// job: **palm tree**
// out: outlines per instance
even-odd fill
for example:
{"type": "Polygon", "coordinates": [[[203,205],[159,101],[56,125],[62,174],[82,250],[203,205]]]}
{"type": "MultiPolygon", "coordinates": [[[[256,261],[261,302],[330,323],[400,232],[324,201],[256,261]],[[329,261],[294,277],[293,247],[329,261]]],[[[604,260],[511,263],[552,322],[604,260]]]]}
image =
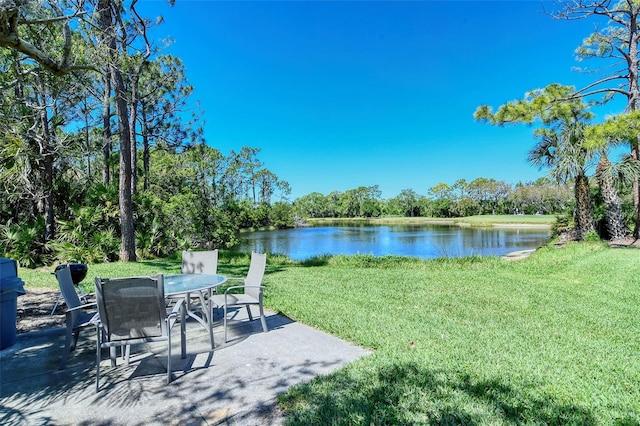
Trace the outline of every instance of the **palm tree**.
{"type": "Polygon", "coordinates": [[[621,182],[627,184],[632,183],[640,174],[640,166],[637,160],[633,159],[630,155],[626,156],[622,161],[616,164],[611,164],[608,158],[606,150],[603,150],[596,168],[596,177],[600,186],[605,208],[605,217],[608,236],[612,240],[624,238],[628,235],[628,230],[624,220],[624,216],[622,210],[622,201],[618,195],[616,183],[621,182]]]}
{"type": "Polygon", "coordinates": [[[600,186],[605,208],[605,218],[607,231],[610,239],[617,239],[626,237],[626,229],[622,212],[622,201],[618,195],[615,185],[614,176],[609,172],[613,169],[606,152],[602,152],[596,168],[596,177],[600,186]]]}
{"type": "Polygon", "coordinates": [[[589,180],[586,173],[589,163],[593,157],[593,151],[585,148],[583,144],[585,130],[587,125],[579,121],[571,122],[563,121],[556,129],[547,128],[536,131],[536,135],[540,136],[540,142],[529,152],[529,161],[535,165],[548,167],[550,170],[549,175],[557,181],[563,183],[573,180],[576,205],[574,217],[576,240],[583,240],[586,233],[595,230],[595,222],[593,216],[593,208],[591,202],[589,180]]]}
{"type": "MultiPolygon", "coordinates": [[[[632,141],[637,140],[640,133],[640,116],[638,111],[630,113],[620,114],[609,118],[599,125],[590,126],[585,133],[587,149],[602,153],[596,170],[596,174],[605,205],[605,212],[607,231],[611,239],[623,238],[628,235],[622,212],[622,203],[617,192],[617,184],[633,187],[640,177],[640,162],[631,155],[627,155],[619,162],[612,165],[608,158],[607,153],[609,148],[632,141]]],[[[640,224],[637,213],[634,217],[634,236],[639,232],[640,224]]],[[[636,189],[632,189],[632,194],[636,193],[636,189]]]]}

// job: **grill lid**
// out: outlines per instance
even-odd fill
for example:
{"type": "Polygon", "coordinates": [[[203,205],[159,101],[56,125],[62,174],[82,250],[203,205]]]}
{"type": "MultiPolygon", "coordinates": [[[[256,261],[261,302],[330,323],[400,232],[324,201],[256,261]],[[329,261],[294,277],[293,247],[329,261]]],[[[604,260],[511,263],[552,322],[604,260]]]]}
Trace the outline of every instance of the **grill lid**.
{"type": "Polygon", "coordinates": [[[55,268],[54,273],[58,271],[66,266],[69,266],[72,278],[74,284],[77,285],[85,278],[88,271],[88,268],[86,264],[78,263],[68,263],[66,264],[60,264],[55,268]]]}

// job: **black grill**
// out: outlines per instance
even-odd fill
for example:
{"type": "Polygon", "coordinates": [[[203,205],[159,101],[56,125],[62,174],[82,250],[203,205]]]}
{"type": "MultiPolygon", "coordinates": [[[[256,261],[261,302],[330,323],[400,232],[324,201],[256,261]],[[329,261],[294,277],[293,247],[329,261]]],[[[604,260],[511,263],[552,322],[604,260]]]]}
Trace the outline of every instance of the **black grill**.
{"type": "Polygon", "coordinates": [[[73,284],[77,285],[85,278],[88,271],[88,268],[86,264],[76,263],[72,263],[68,264],[64,264],[58,265],[55,269],[54,273],[58,271],[66,266],[69,266],[72,278],[73,284]]]}

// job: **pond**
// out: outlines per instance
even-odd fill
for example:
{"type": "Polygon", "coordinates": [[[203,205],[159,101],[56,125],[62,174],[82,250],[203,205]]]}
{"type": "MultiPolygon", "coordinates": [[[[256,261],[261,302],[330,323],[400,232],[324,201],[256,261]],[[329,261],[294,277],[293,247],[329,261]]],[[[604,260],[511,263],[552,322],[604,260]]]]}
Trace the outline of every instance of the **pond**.
{"type": "Polygon", "coordinates": [[[471,228],[452,225],[430,225],[340,226],[310,227],[282,230],[253,232],[240,235],[241,242],[233,249],[244,252],[252,251],[284,254],[295,260],[304,260],[325,254],[336,255],[370,254],[378,256],[389,255],[407,256],[423,258],[503,255],[511,252],[538,248],[546,242],[549,236],[549,228],[471,228]]]}

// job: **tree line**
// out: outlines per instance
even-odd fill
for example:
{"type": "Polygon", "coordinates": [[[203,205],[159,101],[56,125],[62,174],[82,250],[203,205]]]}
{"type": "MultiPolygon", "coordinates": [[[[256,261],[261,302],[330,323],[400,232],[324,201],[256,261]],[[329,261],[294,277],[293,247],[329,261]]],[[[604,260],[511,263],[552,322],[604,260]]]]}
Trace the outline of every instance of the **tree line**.
{"type": "Polygon", "coordinates": [[[519,183],[515,185],[489,178],[478,178],[470,182],[460,178],[454,184],[440,183],[428,189],[425,196],[412,189],[403,189],[397,196],[383,200],[378,186],[360,187],[342,192],[335,191],[325,195],[315,192],[296,199],[294,203],[294,214],[303,218],[350,218],[361,217],[372,218],[385,216],[449,218],[488,214],[563,214],[572,210],[573,198],[569,185],[555,183],[545,178],[529,183],[519,183]]]}

